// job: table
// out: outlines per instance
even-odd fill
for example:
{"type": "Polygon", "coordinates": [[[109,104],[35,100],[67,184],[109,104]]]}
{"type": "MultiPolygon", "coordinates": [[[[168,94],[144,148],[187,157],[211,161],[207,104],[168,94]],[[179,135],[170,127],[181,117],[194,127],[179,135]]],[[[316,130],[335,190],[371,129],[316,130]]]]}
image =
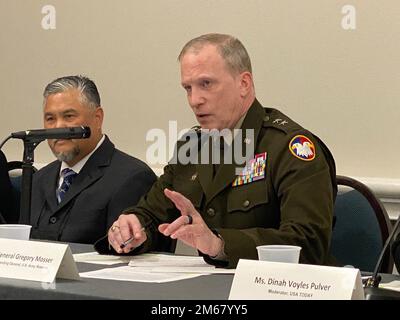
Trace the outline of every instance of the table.
{"type": "MultiPolygon", "coordinates": [[[[82,278],[78,281],[74,280],[58,279],[52,284],[48,284],[34,281],[0,278],[0,299],[99,299],[162,300],[166,299],[175,300],[227,300],[233,278],[232,274],[228,275],[222,274],[213,274],[174,282],[160,283],[147,283],[123,281],[114,281],[102,279],[82,278]]],[[[107,266],[83,263],[77,263],[79,272],[85,272],[110,267],[115,267],[120,265],[107,266]]],[[[93,246],[82,244],[69,244],[73,253],[89,252],[94,251],[93,246]]]]}
{"type": "MultiPolygon", "coordinates": [[[[122,281],[115,281],[102,279],[82,278],[78,281],[74,280],[57,279],[55,283],[51,284],[38,282],[3,278],[0,278],[0,300],[10,299],[61,300],[104,299],[152,300],[227,300],[228,298],[233,278],[233,274],[212,274],[174,282],[160,283],[149,283],[122,281]]],[[[77,263],[79,272],[91,271],[109,267],[114,267],[118,265],[109,266],[81,263],[77,263]]],[[[73,253],[89,252],[93,251],[93,246],[82,244],[69,244],[73,253]]],[[[384,274],[382,277],[382,282],[388,282],[396,279],[400,279],[400,276],[384,274]]]]}

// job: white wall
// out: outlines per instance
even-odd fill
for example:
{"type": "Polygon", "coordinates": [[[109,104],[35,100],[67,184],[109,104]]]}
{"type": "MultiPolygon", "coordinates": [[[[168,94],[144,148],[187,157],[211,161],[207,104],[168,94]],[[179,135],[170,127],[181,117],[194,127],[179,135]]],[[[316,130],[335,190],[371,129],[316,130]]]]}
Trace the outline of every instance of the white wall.
{"type": "MultiPolygon", "coordinates": [[[[246,46],[252,58],[256,88],[259,100],[266,106],[277,106],[295,120],[316,133],[329,145],[337,161],[338,173],[354,176],[384,179],[400,179],[399,151],[398,142],[399,132],[400,44],[400,2],[396,0],[350,0],[346,1],[332,0],[150,0],[146,1],[126,0],[113,1],[103,0],[54,0],[50,1],[0,0],[0,140],[15,131],[42,127],[41,96],[44,86],[58,76],[81,73],[94,79],[100,91],[105,112],[105,131],[120,149],[145,160],[146,149],[151,143],[145,141],[146,132],[152,128],[168,129],[168,120],[177,120],[179,129],[195,126],[195,119],[188,108],[184,92],[180,87],[179,68],[176,58],[183,44],[192,37],[209,32],[220,32],[236,35],[246,46]],[[56,10],[56,30],[42,29],[42,6],[52,4],[56,10]],[[342,26],[344,5],[353,5],[356,10],[356,30],[344,30],[342,26]]],[[[14,140],[7,143],[4,148],[9,160],[22,159],[22,143],[14,140]]],[[[45,163],[54,159],[44,142],[35,153],[37,162],[45,163]]]]}

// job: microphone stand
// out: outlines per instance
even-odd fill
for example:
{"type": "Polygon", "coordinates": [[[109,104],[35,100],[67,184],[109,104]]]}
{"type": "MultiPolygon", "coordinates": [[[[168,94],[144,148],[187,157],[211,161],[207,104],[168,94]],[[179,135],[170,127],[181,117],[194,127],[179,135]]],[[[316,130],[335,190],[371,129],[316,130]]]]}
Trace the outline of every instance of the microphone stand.
{"type": "Polygon", "coordinates": [[[22,175],[20,207],[20,211],[19,224],[30,224],[31,210],[32,179],[34,171],[33,165],[34,159],[34,151],[38,144],[45,139],[31,137],[24,140],[24,150],[22,168],[22,175]]]}
{"type": "Polygon", "coordinates": [[[24,140],[24,151],[22,169],[22,181],[21,192],[20,211],[19,224],[29,224],[31,215],[31,203],[32,183],[32,179],[34,171],[33,163],[34,161],[34,151],[39,143],[46,139],[74,139],[72,138],[82,139],[89,138],[91,135],[90,127],[79,126],[81,127],[71,127],[48,129],[44,129],[21,131],[12,133],[0,146],[1,147],[10,138],[16,138],[24,140]]]}
{"type": "Polygon", "coordinates": [[[32,181],[34,170],[33,164],[34,160],[34,151],[39,143],[46,139],[74,139],[72,138],[82,139],[89,138],[91,135],[90,127],[84,126],[78,127],[71,127],[48,129],[29,130],[16,132],[12,133],[9,137],[0,144],[0,148],[11,138],[23,139],[24,143],[24,151],[22,165],[22,177],[19,224],[29,224],[31,215],[31,203],[32,181]]]}
{"type": "Polygon", "coordinates": [[[378,274],[380,270],[383,260],[384,255],[387,253],[387,249],[391,250],[390,249],[390,245],[395,235],[400,223],[400,217],[399,217],[384,245],[380,255],[372,276],[368,279],[364,289],[365,294],[368,299],[400,299],[400,294],[392,290],[385,289],[379,288],[379,284],[381,280],[381,276],[378,274]]]}

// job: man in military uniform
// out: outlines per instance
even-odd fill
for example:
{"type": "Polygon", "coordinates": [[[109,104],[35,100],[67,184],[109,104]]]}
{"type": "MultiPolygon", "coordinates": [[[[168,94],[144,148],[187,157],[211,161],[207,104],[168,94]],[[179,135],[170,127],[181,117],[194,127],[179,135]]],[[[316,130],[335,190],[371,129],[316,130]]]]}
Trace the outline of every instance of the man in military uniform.
{"type": "MultiPolygon", "coordinates": [[[[164,168],[164,173],[135,207],[129,208],[114,222],[108,233],[108,243],[117,253],[136,254],[148,251],[168,248],[171,239],[178,239],[198,250],[208,263],[229,267],[235,267],[239,259],[257,259],[257,246],[268,244],[287,244],[301,246],[300,263],[328,264],[328,252],[331,236],[334,200],[336,195],[335,170],[334,160],[325,145],[315,136],[277,110],[262,107],[255,96],[250,59],[242,43],[232,36],[219,34],[207,34],[189,41],[179,54],[182,87],[186,90],[188,101],[200,125],[201,130],[241,128],[243,133],[247,129],[253,130],[255,141],[241,135],[232,135],[243,145],[254,143],[254,157],[241,166],[242,175],[237,169],[238,164],[234,162],[217,165],[210,163],[189,164],[171,163],[164,168]]],[[[106,246],[99,242],[96,247],[101,252],[106,251],[106,246]]],[[[177,149],[181,148],[184,143],[178,143],[177,149]]]]}

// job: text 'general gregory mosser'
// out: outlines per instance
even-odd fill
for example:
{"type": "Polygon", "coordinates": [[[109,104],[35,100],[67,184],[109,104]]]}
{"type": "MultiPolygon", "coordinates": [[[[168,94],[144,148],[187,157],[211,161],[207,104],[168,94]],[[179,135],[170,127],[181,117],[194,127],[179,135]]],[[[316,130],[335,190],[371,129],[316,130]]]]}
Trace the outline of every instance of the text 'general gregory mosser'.
{"type": "Polygon", "coordinates": [[[0,259],[6,260],[7,259],[12,260],[16,261],[14,260],[25,262],[34,262],[47,263],[51,263],[53,262],[53,258],[48,258],[37,255],[35,256],[26,255],[22,255],[18,253],[4,253],[0,252],[0,259]]]}

